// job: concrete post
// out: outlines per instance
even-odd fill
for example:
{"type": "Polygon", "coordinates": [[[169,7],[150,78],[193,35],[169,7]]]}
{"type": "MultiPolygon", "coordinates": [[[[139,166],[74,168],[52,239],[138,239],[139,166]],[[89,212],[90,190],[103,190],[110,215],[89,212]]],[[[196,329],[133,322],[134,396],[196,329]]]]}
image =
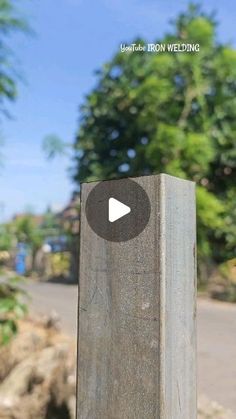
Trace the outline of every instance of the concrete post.
{"type": "MultiPolygon", "coordinates": [[[[82,184],[79,317],[78,368],[77,419],[197,419],[196,398],[196,270],[195,249],[196,245],[195,216],[195,186],[192,182],[161,174],[133,179],[147,192],[151,205],[151,214],[148,225],[140,235],[129,241],[117,243],[105,240],[97,236],[87,223],[85,212],[86,199],[96,183],[82,184]]],[[[140,201],[135,205],[143,205],[140,201]]]]}

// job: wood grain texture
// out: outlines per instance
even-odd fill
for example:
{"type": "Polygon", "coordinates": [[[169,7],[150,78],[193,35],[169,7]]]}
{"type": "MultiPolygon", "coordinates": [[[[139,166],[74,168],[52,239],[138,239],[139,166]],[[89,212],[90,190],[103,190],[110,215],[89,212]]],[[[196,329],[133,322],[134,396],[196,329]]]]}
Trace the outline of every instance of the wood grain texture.
{"type": "Polygon", "coordinates": [[[196,347],[195,306],[196,292],[195,269],[195,190],[193,183],[165,175],[156,175],[133,179],[145,189],[151,202],[151,215],[148,225],[140,235],[128,242],[118,243],[109,242],[97,236],[88,225],[85,214],[85,205],[88,194],[97,183],[82,184],[81,223],[81,244],[79,318],[77,419],[196,419],[196,347]]]}

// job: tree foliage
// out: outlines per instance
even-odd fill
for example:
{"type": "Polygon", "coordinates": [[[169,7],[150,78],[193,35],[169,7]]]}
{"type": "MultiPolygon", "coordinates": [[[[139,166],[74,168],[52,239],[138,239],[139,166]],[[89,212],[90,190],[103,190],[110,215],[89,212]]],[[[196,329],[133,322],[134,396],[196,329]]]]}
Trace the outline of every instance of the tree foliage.
{"type": "Polygon", "coordinates": [[[68,144],[62,141],[60,137],[59,137],[55,134],[49,134],[43,139],[42,148],[43,151],[47,159],[50,160],[54,159],[55,157],[62,156],[66,155],[66,148],[70,147],[70,144],[68,144]]]}
{"type": "MultiPolygon", "coordinates": [[[[75,145],[74,178],[76,182],[106,179],[163,172],[197,182],[198,229],[199,253],[200,257],[213,257],[216,262],[232,256],[235,250],[236,232],[233,225],[235,221],[236,135],[236,51],[230,46],[217,41],[217,25],[213,16],[206,15],[199,6],[191,5],[187,11],[179,15],[173,23],[169,33],[154,43],[200,43],[200,53],[165,53],[153,54],[147,52],[125,53],[118,52],[97,74],[97,85],[88,95],[80,111],[80,123],[75,145]]],[[[135,43],[146,43],[141,39],[136,39],[135,43]]]]}
{"type": "Polygon", "coordinates": [[[11,231],[9,225],[5,224],[6,225],[2,224],[0,226],[0,252],[3,251],[8,251],[11,249],[12,245],[12,238],[11,231]]]}
{"type": "Polygon", "coordinates": [[[23,243],[28,246],[32,253],[32,264],[34,269],[35,260],[37,252],[41,247],[43,243],[43,232],[39,225],[38,226],[37,219],[31,214],[25,214],[24,216],[17,219],[12,222],[10,228],[11,228],[12,236],[16,238],[17,243],[23,243]]]}
{"type": "Polygon", "coordinates": [[[17,277],[12,277],[4,281],[1,281],[0,286],[0,346],[8,343],[11,339],[18,331],[18,320],[23,317],[24,317],[28,310],[25,301],[27,294],[20,286],[21,278],[17,277]]]}
{"type": "Polygon", "coordinates": [[[24,32],[29,30],[26,20],[22,17],[16,6],[16,1],[12,0],[0,0],[0,112],[5,112],[5,100],[14,100],[17,95],[17,90],[16,83],[18,76],[15,65],[13,53],[9,47],[8,43],[8,39],[13,31],[22,31],[24,32]]]}

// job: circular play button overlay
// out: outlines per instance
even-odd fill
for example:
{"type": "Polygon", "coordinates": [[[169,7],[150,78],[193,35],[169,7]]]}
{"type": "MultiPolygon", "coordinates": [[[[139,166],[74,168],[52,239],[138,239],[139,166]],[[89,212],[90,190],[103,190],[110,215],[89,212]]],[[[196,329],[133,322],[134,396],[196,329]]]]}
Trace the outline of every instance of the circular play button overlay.
{"type": "Polygon", "coordinates": [[[96,234],[106,240],[116,242],[121,242],[130,240],[139,235],[145,229],[150,217],[151,208],[149,199],[145,191],[139,184],[132,180],[128,179],[121,179],[113,181],[104,181],[97,184],[89,194],[86,203],[86,215],[89,225],[96,234]]]}

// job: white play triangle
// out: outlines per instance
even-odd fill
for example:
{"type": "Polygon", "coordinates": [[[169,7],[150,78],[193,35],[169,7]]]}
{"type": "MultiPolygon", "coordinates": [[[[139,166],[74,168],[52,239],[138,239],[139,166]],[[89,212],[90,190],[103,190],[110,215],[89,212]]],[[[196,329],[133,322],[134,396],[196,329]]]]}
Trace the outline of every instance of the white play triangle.
{"type": "Polygon", "coordinates": [[[131,208],[114,198],[109,198],[109,207],[108,216],[109,222],[114,222],[119,219],[128,214],[131,212],[131,208]]]}

